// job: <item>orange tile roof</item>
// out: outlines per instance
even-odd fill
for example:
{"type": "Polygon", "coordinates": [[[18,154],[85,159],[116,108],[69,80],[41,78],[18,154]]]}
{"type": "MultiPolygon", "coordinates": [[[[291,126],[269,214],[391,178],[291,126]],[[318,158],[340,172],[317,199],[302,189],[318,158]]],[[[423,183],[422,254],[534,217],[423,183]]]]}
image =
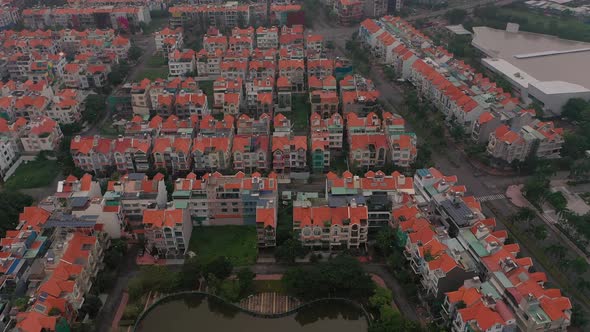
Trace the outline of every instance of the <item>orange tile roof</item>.
{"type": "Polygon", "coordinates": [[[362,220],[368,220],[368,210],[366,206],[348,207],[350,206],[338,207],[318,206],[320,207],[293,207],[293,222],[299,222],[301,227],[318,225],[323,227],[326,221],[331,222],[332,225],[344,225],[344,220],[349,220],[351,224],[360,224],[362,220]]]}
{"type": "Polygon", "coordinates": [[[291,137],[283,136],[272,136],[272,148],[273,152],[277,150],[289,150],[293,151],[301,149],[307,150],[307,136],[295,136],[291,137]],[[290,148],[294,145],[294,150],[290,148]]]}
{"type": "Polygon", "coordinates": [[[462,301],[468,307],[472,306],[480,301],[482,297],[482,295],[477,288],[467,288],[462,286],[459,290],[451,292],[445,293],[448,298],[449,302],[455,304],[462,301]]]}
{"type": "Polygon", "coordinates": [[[148,224],[153,226],[157,228],[170,227],[174,227],[178,224],[183,224],[184,218],[184,213],[182,209],[178,209],[156,210],[147,209],[143,211],[143,224],[148,224]]]}
{"type": "Polygon", "coordinates": [[[276,209],[274,208],[257,208],[256,211],[256,223],[263,223],[265,227],[269,227],[276,228],[276,209]]]}

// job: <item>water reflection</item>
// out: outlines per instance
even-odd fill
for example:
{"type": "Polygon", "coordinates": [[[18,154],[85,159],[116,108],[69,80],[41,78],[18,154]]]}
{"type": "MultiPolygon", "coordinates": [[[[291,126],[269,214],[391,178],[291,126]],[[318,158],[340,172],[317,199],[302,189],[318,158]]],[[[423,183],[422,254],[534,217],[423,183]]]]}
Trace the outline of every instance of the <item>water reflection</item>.
{"type": "Polygon", "coordinates": [[[237,331],[241,330],[263,332],[275,332],[279,330],[283,332],[322,332],[329,331],[350,332],[359,332],[367,330],[367,322],[361,312],[352,305],[341,302],[323,302],[311,305],[290,316],[272,319],[257,318],[242,312],[235,308],[219,300],[201,295],[193,294],[171,299],[155,308],[145,317],[138,327],[137,332],[175,331],[209,331],[214,332],[237,331]]]}

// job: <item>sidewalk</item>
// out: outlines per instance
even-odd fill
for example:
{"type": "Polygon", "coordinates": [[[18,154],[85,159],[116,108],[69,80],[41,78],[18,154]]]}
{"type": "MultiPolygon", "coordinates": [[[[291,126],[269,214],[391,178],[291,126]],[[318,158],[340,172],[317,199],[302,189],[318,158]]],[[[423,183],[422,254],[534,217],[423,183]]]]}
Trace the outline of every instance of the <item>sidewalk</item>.
{"type": "Polygon", "coordinates": [[[127,292],[123,293],[123,294],[119,305],[112,323],[111,329],[116,331],[119,327],[119,323],[122,317],[128,302],[129,297],[127,292]]]}

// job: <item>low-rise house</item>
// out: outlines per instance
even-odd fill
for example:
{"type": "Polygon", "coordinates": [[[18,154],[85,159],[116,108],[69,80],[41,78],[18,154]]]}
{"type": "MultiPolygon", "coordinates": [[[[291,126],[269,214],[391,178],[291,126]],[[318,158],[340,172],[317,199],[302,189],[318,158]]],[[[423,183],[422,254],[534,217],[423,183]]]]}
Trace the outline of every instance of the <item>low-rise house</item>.
{"type": "Polygon", "coordinates": [[[247,75],[248,69],[248,62],[244,60],[240,60],[228,61],[225,60],[220,63],[221,77],[227,80],[234,80],[238,79],[245,80],[247,75]]]}
{"type": "Polygon", "coordinates": [[[276,202],[271,203],[269,202],[268,206],[257,207],[256,212],[256,219],[257,241],[258,247],[261,248],[275,247],[276,245],[277,212],[276,202]]]}
{"type": "Polygon", "coordinates": [[[287,117],[280,113],[279,113],[274,117],[273,122],[273,127],[274,129],[273,136],[287,136],[291,134],[292,128],[291,122],[287,117]]]}
{"type": "Polygon", "coordinates": [[[211,34],[207,33],[203,38],[203,48],[206,52],[211,53],[215,52],[218,50],[225,52],[228,48],[228,41],[227,37],[220,34],[219,31],[216,31],[216,34],[211,34]]]}
{"type": "Polygon", "coordinates": [[[237,135],[252,135],[256,136],[261,135],[270,135],[270,122],[271,116],[267,113],[262,113],[258,119],[253,118],[245,114],[241,114],[238,118],[236,123],[237,127],[237,135]]]}
{"type": "Polygon", "coordinates": [[[113,140],[96,136],[88,136],[84,137],[76,136],[71,140],[70,150],[75,166],[89,172],[94,172],[97,174],[105,174],[109,168],[114,165],[113,150],[113,140]]]}
{"type": "Polygon", "coordinates": [[[198,92],[186,92],[182,90],[176,95],[175,104],[175,111],[177,116],[182,119],[186,119],[192,116],[196,116],[197,119],[200,120],[204,117],[210,115],[210,112],[207,97],[200,89],[198,92]]]}
{"type": "Polygon", "coordinates": [[[270,154],[269,156],[270,139],[268,135],[238,135],[233,138],[232,152],[233,160],[233,168],[236,170],[251,173],[255,170],[260,171],[268,170],[270,166],[270,154]]]}
{"type": "Polygon", "coordinates": [[[172,174],[176,174],[180,172],[187,172],[191,170],[192,159],[191,156],[191,137],[159,137],[154,140],[152,152],[155,169],[167,169],[172,174]]]}
{"type": "Polygon", "coordinates": [[[317,134],[311,137],[311,161],[312,171],[318,173],[322,173],[329,170],[330,164],[330,151],[329,142],[326,134],[322,135],[317,135],[317,134]]]}
{"type": "Polygon", "coordinates": [[[276,80],[277,92],[277,103],[274,109],[278,112],[290,112],[292,107],[292,89],[290,81],[285,77],[281,76],[276,80]]]}
{"type": "Polygon", "coordinates": [[[143,216],[142,223],[144,227],[147,246],[157,250],[158,256],[174,258],[184,255],[187,251],[193,227],[189,211],[186,209],[173,208],[175,209],[147,209],[143,211],[143,216]]]}
{"type": "Polygon", "coordinates": [[[363,2],[356,0],[334,0],[334,10],[338,18],[339,23],[343,25],[350,25],[355,23],[360,22],[363,16],[363,2]]]}
{"type": "Polygon", "coordinates": [[[152,179],[148,179],[147,175],[143,173],[129,173],[122,176],[119,181],[109,181],[107,187],[107,191],[103,197],[111,201],[110,206],[120,206],[122,214],[131,219],[137,219],[141,217],[145,209],[154,208],[165,208],[167,200],[167,192],[164,177],[161,173],[156,174],[152,179]]]}
{"type": "Polygon", "coordinates": [[[293,209],[293,230],[297,239],[299,239],[304,247],[308,247],[314,249],[340,249],[365,248],[368,236],[368,211],[366,206],[357,205],[353,202],[348,206],[333,207],[327,206],[314,206],[308,201],[295,201],[293,209]]]}
{"type": "Polygon", "coordinates": [[[288,60],[280,59],[279,62],[279,75],[288,79],[294,92],[305,92],[305,65],[304,60],[288,60]]]}
{"type": "Polygon", "coordinates": [[[167,27],[162,30],[154,33],[155,44],[156,46],[156,51],[161,52],[163,56],[168,56],[168,54],[174,50],[178,49],[182,49],[183,43],[183,29],[180,27],[175,29],[171,29],[167,27]]]}
{"type": "Polygon", "coordinates": [[[113,141],[113,152],[114,164],[118,172],[145,172],[151,168],[151,160],[152,142],[151,138],[139,138],[119,137],[113,141]]]}
{"type": "Polygon", "coordinates": [[[47,116],[61,124],[72,124],[80,122],[82,118],[81,101],[82,98],[78,90],[66,89],[58,92],[53,98],[46,111],[47,116]]]}
{"type": "Polygon", "coordinates": [[[150,95],[151,81],[146,78],[139,82],[132,83],[131,92],[132,106],[133,110],[133,114],[143,116],[148,116],[152,108],[150,95]]]}
{"type": "Polygon", "coordinates": [[[37,153],[43,151],[58,151],[63,135],[57,122],[47,117],[41,117],[28,122],[24,129],[24,135],[20,137],[24,153],[37,153]]]}
{"type": "Polygon", "coordinates": [[[334,66],[334,61],[330,59],[309,59],[307,63],[307,74],[310,76],[314,76],[320,79],[323,79],[329,76],[333,76],[334,66]]]}
{"type": "Polygon", "coordinates": [[[301,171],[306,169],[307,165],[307,155],[308,145],[306,136],[272,136],[272,143],[273,170],[278,173],[289,173],[292,171],[301,171]]]}
{"type": "Polygon", "coordinates": [[[349,155],[349,165],[354,168],[369,169],[376,167],[384,167],[388,159],[388,141],[385,134],[357,134],[351,141],[349,155]]]}
{"type": "Polygon", "coordinates": [[[199,123],[199,135],[206,137],[233,137],[235,130],[235,120],[233,116],[229,115],[224,115],[223,120],[216,120],[213,116],[210,115],[203,117],[199,123]]]}
{"type": "Polygon", "coordinates": [[[192,153],[194,161],[194,171],[212,171],[225,170],[230,168],[231,164],[230,160],[231,156],[231,147],[232,143],[229,137],[207,137],[199,136],[193,140],[192,153]]]}
{"type": "Polygon", "coordinates": [[[196,72],[196,64],[195,51],[190,49],[178,50],[180,49],[176,49],[168,55],[169,76],[189,76],[196,72]]]}
{"type": "Polygon", "coordinates": [[[337,93],[334,91],[316,90],[310,92],[310,98],[311,108],[312,112],[319,113],[323,118],[327,118],[334,114],[338,112],[338,108],[339,102],[337,93]]]}
{"type": "Polygon", "coordinates": [[[329,118],[323,119],[320,114],[313,112],[310,118],[312,145],[314,139],[320,139],[324,140],[326,137],[329,144],[328,147],[332,150],[337,151],[342,149],[344,128],[344,122],[341,115],[337,113],[332,114],[329,118]]]}
{"type": "Polygon", "coordinates": [[[488,142],[491,133],[497,128],[501,126],[501,120],[490,112],[485,111],[479,117],[477,121],[474,121],[473,126],[471,132],[471,137],[474,142],[479,144],[483,144],[488,142]]]}
{"type": "Polygon", "coordinates": [[[274,80],[276,73],[276,65],[274,59],[270,60],[253,60],[249,62],[249,67],[248,76],[249,80],[270,78],[274,80]]]}
{"type": "Polygon", "coordinates": [[[377,100],[379,96],[379,92],[375,87],[372,81],[359,75],[349,75],[340,81],[340,96],[342,103],[343,114],[354,113],[361,115],[366,114],[377,107],[377,100]]]}
{"type": "Polygon", "coordinates": [[[263,49],[277,49],[279,45],[279,28],[274,26],[269,28],[263,27],[261,26],[256,29],[256,43],[258,48],[263,49]]]}

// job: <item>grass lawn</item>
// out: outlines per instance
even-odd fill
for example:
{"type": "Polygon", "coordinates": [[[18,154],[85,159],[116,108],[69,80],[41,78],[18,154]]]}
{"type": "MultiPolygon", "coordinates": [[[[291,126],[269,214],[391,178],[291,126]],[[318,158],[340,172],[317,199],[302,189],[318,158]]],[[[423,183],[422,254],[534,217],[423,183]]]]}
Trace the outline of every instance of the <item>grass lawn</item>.
{"type": "Polygon", "coordinates": [[[23,162],[17,169],[13,175],[7,180],[4,186],[5,189],[12,190],[35,188],[43,187],[51,184],[58,174],[60,170],[57,161],[51,160],[34,160],[27,163],[23,162]]]}
{"type": "Polygon", "coordinates": [[[149,58],[147,59],[146,64],[148,67],[158,67],[167,66],[167,62],[165,58],[162,56],[157,55],[153,55],[149,58]]]}
{"type": "Polygon", "coordinates": [[[292,100],[293,103],[292,112],[288,113],[284,113],[292,122],[294,132],[307,132],[309,129],[309,120],[311,113],[311,106],[307,98],[307,95],[303,95],[301,96],[294,96],[292,100]]]}
{"type": "Polygon", "coordinates": [[[136,81],[140,81],[146,78],[151,79],[149,80],[154,80],[158,78],[162,78],[164,79],[168,78],[168,75],[169,71],[167,67],[162,67],[164,68],[146,68],[141,72],[137,75],[136,81]]]}
{"type": "Polygon", "coordinates": [[[285,290],[283,284],[281,280],[254,280],[253,283],[254,292],[252,293],[274,292],[279,293],[285,293],[285,290]]]}
{"type": "Polygon", "coordinates": [[[226,226],[205,226],[193,228],[189,249],[196,253],[202,263],[206,263],[211,261],[217,257],[224,256],[228,258],[234,266],[241,266],[255,264],[257,255],[257,242],[255,226],[239,226],[230,225],[226,226]]]}
{"type": "Polygon", "coordinates": [[[104,123],[99,128],[99,132],[101,136],[108,137],[116,137],[120,134],[122,134],[112,126],[112,120],[108,119],[104,121],[104,123]]]}
{"type": "Polygon", "coordinates": [[[146,34],[151,34],[162,29],[166,26],[167,26],[169,21],[169,17],[152,17],[151,21],[144,30],[143,33],[146,34]]]}

